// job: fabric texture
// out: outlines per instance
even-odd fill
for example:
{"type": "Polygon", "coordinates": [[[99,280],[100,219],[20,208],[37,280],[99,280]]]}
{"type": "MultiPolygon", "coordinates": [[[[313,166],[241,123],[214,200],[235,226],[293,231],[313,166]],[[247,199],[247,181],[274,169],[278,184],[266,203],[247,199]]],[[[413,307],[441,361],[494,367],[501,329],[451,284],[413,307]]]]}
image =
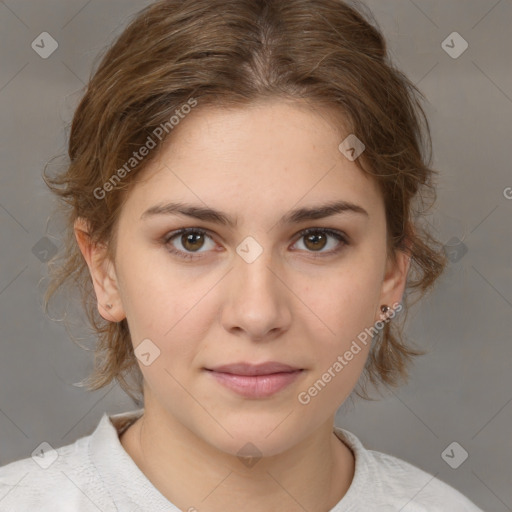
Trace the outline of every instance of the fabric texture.
{"type": "MultiPolygon", "coordinates": [[[[181,512],[178,508],[166,499],[149,481],[124,449],[119,440],[120,434],[144,412],[140,410],[109,416],[105,413],[94,432],[89,436],[80,438],[74,443],[57,449],[43,452],[40,457],[28,458],[0,467],[0,512],[23,512],[35,510],[43,512],[131,512],[140,511],[163,512],[181,512]]],[[[372,450],[367,450],[353,433],[338,427],[333,427],[336,436],[351,449],[355,456],[355,472],[353,480],[346,494],[330,512],[442,512],[484,512],[456,489],[414,466],[396,457],[372,450]]]]}

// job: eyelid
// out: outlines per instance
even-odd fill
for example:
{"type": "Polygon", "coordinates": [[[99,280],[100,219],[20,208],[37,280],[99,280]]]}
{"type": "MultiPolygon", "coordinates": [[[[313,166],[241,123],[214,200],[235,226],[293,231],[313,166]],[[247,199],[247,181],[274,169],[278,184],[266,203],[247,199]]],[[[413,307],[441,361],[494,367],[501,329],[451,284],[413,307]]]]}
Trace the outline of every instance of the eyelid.
{"type": "Polygon", "coordinates": [[[193,233],[197,233],[209,236],[211,238],[213,238],[212,234],[207,229],[196,227],[191,227],[189,228],[181,228],[170,232],[165,234],[162,238],[163,242],[168,242],[172,239],[179,235],[187,234],[191,232],[193,233]]]}

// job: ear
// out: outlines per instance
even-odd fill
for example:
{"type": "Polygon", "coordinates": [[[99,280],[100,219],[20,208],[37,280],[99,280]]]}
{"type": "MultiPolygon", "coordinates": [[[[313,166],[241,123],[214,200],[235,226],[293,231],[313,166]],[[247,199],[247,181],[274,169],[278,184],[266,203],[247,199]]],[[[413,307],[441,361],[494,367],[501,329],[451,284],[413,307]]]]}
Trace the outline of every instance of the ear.
{"type": "Polygon", "coordinates": [[[89,234],[89,229],[87,221],[82,218],[78,218],[74,224],[75,235],[82,254],[88,265],[97,299],[99,313],[105,320],[113,322],[119,322],[126,317],[122,304],[119,290],[117,277],[113,263],[106,256],[106,247],[102,245],[93,244],[90,239],[89,234]],[[107,308],[106,304],[111,304],[112,308],[107,308]]]}
{"type": "Polygon", "coordinates": [[[381,289],[381,293],[376,320],[382,320],[383,312],[379,309],[383,305],[387,305],[393,309],[393,305],[401,302],[405,289],[408,273],[410,266],[410,257],[409,253],[399,249],[396,254],[396,262],[389,258],[386,264],[386,270],[381,289]]]}

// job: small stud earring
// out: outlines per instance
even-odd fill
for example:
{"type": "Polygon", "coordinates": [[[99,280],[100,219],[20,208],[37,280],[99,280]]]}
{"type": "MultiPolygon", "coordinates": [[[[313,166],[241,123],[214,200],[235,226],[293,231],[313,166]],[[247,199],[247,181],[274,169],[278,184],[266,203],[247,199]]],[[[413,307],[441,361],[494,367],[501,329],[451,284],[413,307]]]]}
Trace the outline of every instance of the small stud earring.
{"type": "Polygon", "coordinates": [[[114,306],[111,304],[106,304],[106,308],[108,309],[110,309],[114,306]]]}
{"type": "Polygon", "coordinates": [[[383,313],[382,318],[386,323],[390,320],[387,315],[388,313],[391,309],[388,305],[382,305],[380,309],[381,309],[382,315],[383,313]]]}

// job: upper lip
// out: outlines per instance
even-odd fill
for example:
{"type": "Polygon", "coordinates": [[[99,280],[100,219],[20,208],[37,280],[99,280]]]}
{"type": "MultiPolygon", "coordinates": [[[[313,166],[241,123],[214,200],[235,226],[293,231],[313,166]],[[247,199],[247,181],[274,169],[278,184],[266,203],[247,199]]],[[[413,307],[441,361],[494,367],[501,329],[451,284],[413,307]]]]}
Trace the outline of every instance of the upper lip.
{"type": "Polygon", "coordinates": [[[227,373],[237,375],[247,375],[251,376],[262,375],[266,375],[285,372],[292,372],[300,370],[302,369],[300,368],[277,362],[272,361],[255,365],[243,362],[218,366],[211,368],[207,368],[205,369],[221,373],[227,373]]]}

